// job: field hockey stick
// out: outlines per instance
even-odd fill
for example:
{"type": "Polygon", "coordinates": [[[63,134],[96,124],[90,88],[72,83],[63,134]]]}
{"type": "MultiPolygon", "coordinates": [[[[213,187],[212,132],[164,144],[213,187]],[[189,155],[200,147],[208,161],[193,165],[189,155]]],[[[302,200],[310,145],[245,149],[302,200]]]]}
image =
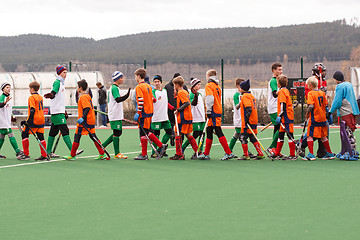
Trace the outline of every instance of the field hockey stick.
{"type": "Polygon", "coordinates": [[[309,119],[305,119],[307,120],[305,121],[301,137],[300,136],[299,146],[296,152],[296,158],[299,156],[301,149],[302,142],[304,138],[306,130],[306,129],[309,119]]]}
{"type": "Polygon", "coordinates": [[[60,139],[61,137],[61,132],[60,132],[57,139],[53,149],[52,153],[55,153],[56,150],[60,139]]]}
{"type": "Polygon", "coordinates": [[[262,132],[266,129],[272,125],[272,122],[269,123],[264,127],[259,131],[262,132]]]}
{"type": "Polygon", "coordinates": [[[39,138],[37,136],[29,126],[26,122],[25,124],[25,130],[28,129],[29,129],[29,130],[36,139],[37,140],[39,144],[42,149],[46,154],[47,161],[50,161],[50,156],[47,152],[44,146],[41,142],[39,138]]]}
{"type": "Polygon", "coordinates": [[[87,127],[83,124],[82,125],[87,132],[89,133],[90,137],[93,141],[97,141],[95,142],[100,146],[107,156],[106,160],[110,160],[110,155],[107,151],[102,145],[96,137],[94,137],[94,136],[87,127]]]}
{"type": "Polygon", "coordinates": [[[289,139],[295,143],[295,141],[293,137],[291,137],[291,136],[288,130],[287,130],[282,122],[280,122],[281,127],[284,129],[287,134],[289,138],[289,139]]]}
{"type": "Polygon", "coordinates": [[[154,151],[156,155],[156,159],[161,159],[161,156],[154,145],[153,144],[145,130],[140,123],[126,119],[123,119],[124,121],[129,123],[138,125],[141,130],[144,134],[148,141],[151,147],[154,151]]]}
{"type": "Polygon", "coordinates": [[[175,120],[176,130],[176,132],[177,134],[180,139],[180,147],[182,152],[182,139],[180,135],[179,128],[179,126],[177,118],[177,113],[176,115],[174,111],[175,120]]]}
{"type": "Polygon", "coordinates": [[[102,114],[107,115],[109,114],[105,112],[103,112],[99,110],[94,109],[94,111],[95,111],[102,114]]]}
{"type": "Polygon", "coordinates": [[[204,129],[203,129],[200,139],[197,152],[196,153],[197,158],[200,152],[200,150],[204,142],[205,133],[208,125],[209,118],[207,118],[204,129]]]}
{"type": "Polygon", "coordinates": [[[267,157],[273,161],[275,160],[267,153],[267,152],[259,140],[257,136],[254,132],[249,124],[250,123],[247,123],[247,127],[248,127],[255,138],[259,143],[259,144],[267,156],[267,157]]]}

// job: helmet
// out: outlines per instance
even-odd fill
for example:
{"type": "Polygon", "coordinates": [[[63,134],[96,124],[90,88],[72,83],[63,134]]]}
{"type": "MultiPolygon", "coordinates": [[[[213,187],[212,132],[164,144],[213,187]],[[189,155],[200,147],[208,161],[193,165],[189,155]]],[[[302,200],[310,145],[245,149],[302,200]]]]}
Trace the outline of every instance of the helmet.
{"type": "Polygon", "coordinates": [[[315,63],[314,67],[312,69],[312,75],[314,75],[318,77],[320,77],[320,73],[323,78],[326,76],[326,67],[322,64],[324,63],[315,63]]]}

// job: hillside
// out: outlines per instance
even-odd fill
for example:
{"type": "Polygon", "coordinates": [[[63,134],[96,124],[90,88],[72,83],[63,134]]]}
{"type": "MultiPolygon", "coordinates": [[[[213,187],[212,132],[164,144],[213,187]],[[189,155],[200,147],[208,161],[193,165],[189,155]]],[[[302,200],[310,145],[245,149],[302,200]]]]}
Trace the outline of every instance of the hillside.
{"type": "Polygon", "coordinates": [[[289,60],[296,59],[302,56],[311,59],[348,59],[352,48],[360,45],[360,27],[346,25],[339,21],[331,22],[264,28],[255,28],[251,27],[212,29],[164,31],[143,33],[96,41],[92,39],[78,38],[66,38],[53,36],[32,34],[12,37],[0,37],[0,62],[6,69],[6,64],[12,64],[42,62],[57,62],[75,60],[91,62],[114,63],[122,62],[123,63],[140,62],[145,59],[154,63],[191,61],[204,63],[223,58],[234,60],[238,59],[242,62],[246,63],[260,59],[264,62],[274,60],[278,56],[288,55],[289,60]]]}

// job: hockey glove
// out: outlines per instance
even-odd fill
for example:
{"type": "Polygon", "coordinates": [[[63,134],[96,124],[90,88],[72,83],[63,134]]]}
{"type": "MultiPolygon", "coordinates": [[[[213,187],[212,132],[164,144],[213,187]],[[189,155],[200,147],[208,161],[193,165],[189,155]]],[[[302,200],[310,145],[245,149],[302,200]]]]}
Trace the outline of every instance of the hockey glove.
{"type": "Polygon", "coordinates": [[[281,122],[281,117],[279,115],[276,119],[276,123],[275,121],[276,125],[279,125],[281,122]]]}
{"type": "Polygon", "coordinates": [[[138,120],[140,116],[139,112],[138,114],[137,112],[134,116],[134,121],[137,122],[138,122],[138,120]]]}
{"type": "Polygon", "coordinates": [[[77,123],[81,124],[85,121],[84,120],[83,118],[79,118],[77,121],[77,123]]]}

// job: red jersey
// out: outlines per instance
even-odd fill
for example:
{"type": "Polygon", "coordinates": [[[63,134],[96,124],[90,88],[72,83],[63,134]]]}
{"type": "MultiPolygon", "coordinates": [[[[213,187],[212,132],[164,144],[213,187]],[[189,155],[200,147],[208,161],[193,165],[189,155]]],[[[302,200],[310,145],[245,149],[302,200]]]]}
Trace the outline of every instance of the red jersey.
{"type": "MultiPolygon", "coordinates": [[[[327,87],[327,83],[325,79],[322,79],[322,80],[317,77],[316,77],[318,80],[318,89],[320,89],[322,87],[327,87]]],[[[308,99],[308,94],[310,91],[310,89],[309,89],[307,84],[305,84],[305,99],[308,99]]]]}

